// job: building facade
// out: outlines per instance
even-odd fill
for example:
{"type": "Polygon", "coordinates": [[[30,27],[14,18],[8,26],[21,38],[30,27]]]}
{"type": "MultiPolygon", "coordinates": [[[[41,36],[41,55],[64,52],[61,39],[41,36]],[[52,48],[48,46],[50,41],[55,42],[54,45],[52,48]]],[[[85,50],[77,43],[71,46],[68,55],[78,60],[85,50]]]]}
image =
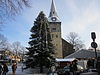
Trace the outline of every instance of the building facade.
{"type": "Polygon", "coordinates": [[[67,40],[62,39],[62,43],[63,53],[63,58],[75,52],[74,48],[73,50],[73,45],[66,41],[67,40]]]}
{"type": "Polygon", "coordinates": [[[63,54],[62,56],[62,45],[61,32],[61,23],[57,14],[54,2],[53,0],[52,1],[50,13],[48,18],[50,29],[51,34],[52,42],[55,48],[55,57],[58,58],[62,58],[63,54]]]}
{"type": "Polygon", "coordinates": [[[49,23],[50,30],[51,34],[52,42],[55,48],[55,55],[53,55],[57,58],[63,58],[63,57],[72,53],[73,53],[73,46],[66,41],[62,39],[61,34],[61,21],[60,21],[58,16],[57,13],[55,5],[54,0],[52,0],[50,12],[48,19],[49,23]],[[69,48],[71,49],[68,49],[69,48]]]}

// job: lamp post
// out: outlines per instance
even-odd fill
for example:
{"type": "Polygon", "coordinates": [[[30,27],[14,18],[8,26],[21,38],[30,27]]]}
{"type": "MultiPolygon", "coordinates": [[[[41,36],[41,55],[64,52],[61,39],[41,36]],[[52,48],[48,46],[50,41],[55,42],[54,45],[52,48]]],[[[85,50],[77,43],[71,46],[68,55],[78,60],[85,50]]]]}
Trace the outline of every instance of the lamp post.
{"type": "Polygon", "coordinates": [[[91,37],[93,41],[91,44],[92,48],[93,47],[95,51],[95,56],[97,59],[97,52],[96,51],[97,45],[96,41],[95,43],[96,36],[95,32],[92,32],[91,35],[91,37]]]}
{"type": "Polygon", "coordinates": [[[47,30],[47,25],[45,25],[45,31],[46,35],[45,33],[46,41],[45,40],[46,44],[46,50],[48,50],[48,40],[47,35],[48,37],[47,30]]]}

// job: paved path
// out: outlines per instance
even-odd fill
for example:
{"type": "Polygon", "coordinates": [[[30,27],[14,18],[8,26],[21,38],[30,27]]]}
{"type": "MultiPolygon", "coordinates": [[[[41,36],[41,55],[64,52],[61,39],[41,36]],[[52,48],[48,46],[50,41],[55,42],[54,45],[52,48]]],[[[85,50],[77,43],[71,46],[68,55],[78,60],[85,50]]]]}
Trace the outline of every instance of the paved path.
{"type": "MultiPolygon", "coordinates": [[[[31,69],[27,69],[22,72],[22,65],[20,64],[17,65],[16,75],[47,75],[45,74],[32,74],[32,70],[31,69]]],[[[12,75],[12,71],[11,66],[8,66],[9,72],[8,71],[7,75],[12,75]]],[[[56,74],[55,73],[55,75],[56,75],[56,74]]]]}
{"type": "MultiPolygon", "coordinates": [[[[16,75],[29,75],[24,72],[23,73],[21,68],[22,66],[21,65],[17,65],[16,75]]],[[[12,71],[11,66],[8,66],[9,72],[8,71],[7,75],[12,75],[12,71]]]]}
{"type": "MultiPolygon", "coordinates": [[[[33,73],[28,71],[30,71],[30,69],[27,69],[22,72],[21,66],[22,67],[19,63],[17,66],[16,75],[47,75],[45,74],[31,74],[33,73]]],[[[81,75],[98,75],[95,71],[95,74],[93,73],[90,74],[90,72],[86,73],[79,74],[81,75]]],[[[8,66],[9,70],[10,71],[6,74],[8,75],[12,75],[12,71],[11,66],[8,66]]],[[[53,75],[58,75],[56,73],[53,75]]],[[[52,75],[51,73],[50,75],[52,75]]],[[[31,71],[32,71],[33,70],[31,70],[31,71]]]]}

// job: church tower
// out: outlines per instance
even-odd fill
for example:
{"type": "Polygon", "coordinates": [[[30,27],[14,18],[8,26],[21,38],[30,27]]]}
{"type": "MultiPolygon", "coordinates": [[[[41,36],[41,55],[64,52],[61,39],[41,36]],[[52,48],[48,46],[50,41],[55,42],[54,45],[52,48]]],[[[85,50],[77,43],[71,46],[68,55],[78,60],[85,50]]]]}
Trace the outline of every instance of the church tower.
{"type": "Polygon", "coordinates": [[[52,0],[52,2],[50,12],[48,19],[50,27],[51,36],[52,40],[53,45],[54,43],[55,51],[55,57],[58,58],[62,58],[63,57],[62,52],[62,44],[61,31],[61,23],[57,14],[56,8],[55,7],[54,0],[52,0]]]}

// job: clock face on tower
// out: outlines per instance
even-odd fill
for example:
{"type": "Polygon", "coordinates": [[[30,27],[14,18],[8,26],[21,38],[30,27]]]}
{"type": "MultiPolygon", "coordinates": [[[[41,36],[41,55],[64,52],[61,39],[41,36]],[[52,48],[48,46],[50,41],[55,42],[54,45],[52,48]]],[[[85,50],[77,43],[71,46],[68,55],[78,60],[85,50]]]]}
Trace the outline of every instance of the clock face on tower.
{"type": "Polygon", "coordinates": [[[56,21],[58,19],[55,17],[50,18],[53,20],[51,21],[56,21]]]}

